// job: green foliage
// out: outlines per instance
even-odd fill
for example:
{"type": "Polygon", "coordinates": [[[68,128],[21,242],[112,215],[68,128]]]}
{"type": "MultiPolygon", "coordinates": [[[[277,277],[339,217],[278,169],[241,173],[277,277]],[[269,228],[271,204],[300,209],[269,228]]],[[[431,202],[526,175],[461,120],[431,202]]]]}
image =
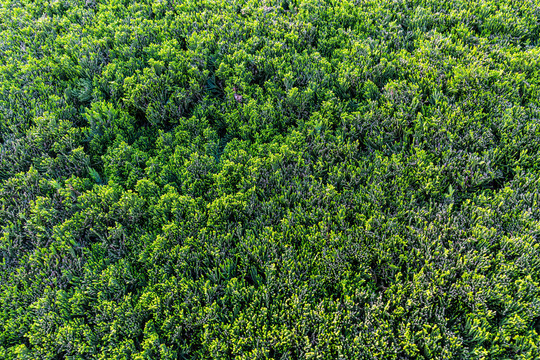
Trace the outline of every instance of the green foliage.
{"type": "Polygon", "coordinates": [[[111,0],[57,1],[0,0],[0,359],[531,359],[540,358],[540,66],[538,1],[411,1],[233,0],[130,2],[111,0]]]}

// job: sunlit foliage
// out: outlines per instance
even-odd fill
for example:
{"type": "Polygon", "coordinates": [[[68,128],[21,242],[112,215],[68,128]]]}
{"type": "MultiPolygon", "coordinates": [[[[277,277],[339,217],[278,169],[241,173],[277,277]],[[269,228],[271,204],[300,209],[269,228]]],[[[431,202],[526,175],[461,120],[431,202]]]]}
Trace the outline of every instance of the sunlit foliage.
{"type": "Polygon", "coordinates": [[[0,0],[0,358],[15,359],[540,359],[540,11],[539,1],[481,0],[325,0],[194,0],[0,0]]]}

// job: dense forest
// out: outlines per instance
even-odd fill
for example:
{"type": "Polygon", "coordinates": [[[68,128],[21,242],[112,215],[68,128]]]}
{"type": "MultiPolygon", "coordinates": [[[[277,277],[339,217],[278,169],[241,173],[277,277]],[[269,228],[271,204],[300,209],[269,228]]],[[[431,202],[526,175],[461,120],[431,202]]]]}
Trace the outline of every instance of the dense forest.
{"type": "Polygon", "coordinates": [[[539,359],[540,355],[540,4],[539,0],[226,0],[0,0],[0,359],[539,359]]]}

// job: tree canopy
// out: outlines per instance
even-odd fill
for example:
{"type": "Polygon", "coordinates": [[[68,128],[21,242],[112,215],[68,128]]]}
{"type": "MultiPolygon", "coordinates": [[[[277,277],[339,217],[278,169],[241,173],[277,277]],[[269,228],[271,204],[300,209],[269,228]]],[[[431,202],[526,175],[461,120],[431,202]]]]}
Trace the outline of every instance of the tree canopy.
{"type": "Polygon", "coordinates": [[[0,359],[540,359],[540,1],[481,0],[196,0],[0,0],[0,359]]]}

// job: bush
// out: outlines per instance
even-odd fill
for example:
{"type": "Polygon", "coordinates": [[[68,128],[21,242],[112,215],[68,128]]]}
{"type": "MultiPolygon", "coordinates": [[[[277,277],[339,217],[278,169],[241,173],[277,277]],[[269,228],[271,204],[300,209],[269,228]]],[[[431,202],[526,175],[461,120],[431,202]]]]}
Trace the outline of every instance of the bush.
{"type": "Polygon", "coordinates": [[[322,1],[318,0],[149,2],[104,0],[41,2],[0,0],[0,337],[0,358],[225,359],[531,359],[540,357],[540,120],[539,5],[502,0],[468,1],[322,1]]]}

